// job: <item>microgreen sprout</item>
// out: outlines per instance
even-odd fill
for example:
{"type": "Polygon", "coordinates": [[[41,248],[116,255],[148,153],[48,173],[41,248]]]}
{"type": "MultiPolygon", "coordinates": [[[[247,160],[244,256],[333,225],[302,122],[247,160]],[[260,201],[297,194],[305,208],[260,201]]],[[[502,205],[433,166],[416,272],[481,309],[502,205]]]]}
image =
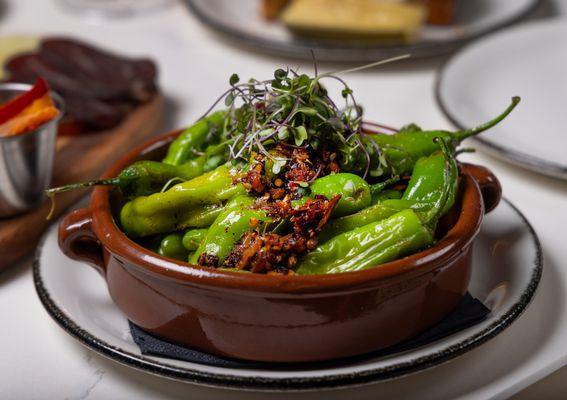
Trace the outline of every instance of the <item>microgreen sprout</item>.
{"type": "Polygon", "coordinates": [[[314,53],[312,53],[314,68],[314,77],[301,73],[296,68],[276,69],[272,79],[261,81],[254,79],[242,83],[238,74],[232,74],[229,79],[230,88],[216,100],[204,116],[213,110],[222,99],[228,109],[228,117],[224,127],[223,135],[231,140],[229,151],[231,161],[247,161],[255,154],[261,154],[272,161],[274,173],[278,173],[288,160],[271,151],[273,147],[282,142],[290,146],[300,147],[317,151],[322,146],[332,147],[340,156],[341,167],[345,170],[359,173],[364,177],[375,176],[385,167],[387,162],[373,139],[364,133],[363,124],[363,110],[357,103],[352,90],[339,75],[362,70],[409,57],[404,55],[341,71],[319,74],[314,53]],[[331,98],[322,82],[326,79],[336,80],[342,87],[341,94],[345,107],[339,108],[331,98]]]}

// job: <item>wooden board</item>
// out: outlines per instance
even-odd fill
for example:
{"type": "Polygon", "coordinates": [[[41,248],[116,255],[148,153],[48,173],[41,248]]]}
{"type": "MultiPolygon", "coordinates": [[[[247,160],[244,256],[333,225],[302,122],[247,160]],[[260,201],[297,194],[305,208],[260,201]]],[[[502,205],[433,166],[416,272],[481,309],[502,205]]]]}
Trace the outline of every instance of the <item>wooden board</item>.
{"type": "MultiPolygon", "coordinates": [[[[53,174],[52,187],[98,178],[116,159],[135,146],[162,132],[161,128],[164,105],[163,99],[157,95],[154,100],[140,107],[134,111],[117,127],[108,131],[58,138],[53,174]]],[[[85,190],[77,190],[57,196],[56,208],[53,218],[49,221],[45,220],[50,208],[50,204],[47,200],[37,208],[20,216],[0,220],[0,269],[3,269],[35,249],[44,231],[60,215],[85,194],[85,190]]]]}

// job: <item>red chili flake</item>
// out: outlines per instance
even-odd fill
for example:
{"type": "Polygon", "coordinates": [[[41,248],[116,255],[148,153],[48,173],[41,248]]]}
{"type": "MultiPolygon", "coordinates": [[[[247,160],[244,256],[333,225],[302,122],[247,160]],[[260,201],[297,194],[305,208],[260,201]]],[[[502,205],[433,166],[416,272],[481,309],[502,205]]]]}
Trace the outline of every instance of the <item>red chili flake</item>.
{"type": "Polygon", "coordinates": [[[291,226],[287,234],[271,233],[264,234],[257,231],[259,225],[254,221],[249,221],[253,230],[244,234],[224,261],[223,266],[243,269],[258,273],[283,274],[292,274],[300,256],[317,247],[317,235],[328,220],[332,211],[341,197],[338,195],[330,199],[323,196],[315,196],[296,208],[292,207],[292,200],[300,198],[303,194],[302,187],[321,176],[340,171],[337,153],[324,148],[316,151],[284,143],[280,143],[272,150],[273,154],[288,160],[282,172],[276,176],[266,175],[265,166],[265,156],[260,154],[254,157],[254,163],[247,172],[235,179],[235,182],[241,182],[249,193],[257,197],[254,207],[263,210],[276,221],[288,221],[291,226]]]}
{"type": "Polygon", "coordinates": [[[224,266],[249,270],[256,273],[267,272],[285,273],[294,268],[298,261],[298,257],[313,249],[317,246],[316,236],[327,221],[340,196],[336,195],[330,200],[323,196],[317,196],[313,199],[309,199],[302,205],[294,209],[290,205],[289,197],[286,201],[270,203],[272,214],[281,214],[283,218],[289,218],[292,225],[292,233],[282,235],[275,233],[261,234],[255,231],[245,233],[238,244],[234,248],[226,259],[224,266]]]}

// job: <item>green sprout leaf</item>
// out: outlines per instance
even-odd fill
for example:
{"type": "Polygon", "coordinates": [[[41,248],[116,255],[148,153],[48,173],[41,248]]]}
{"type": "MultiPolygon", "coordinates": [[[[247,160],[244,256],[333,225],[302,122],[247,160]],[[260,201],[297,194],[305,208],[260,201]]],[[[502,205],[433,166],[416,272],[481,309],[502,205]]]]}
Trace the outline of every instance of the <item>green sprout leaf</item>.
{"type": "Polygon", "coordinates": [[[304,74],[303,74],[299,76],[296,81],[296,85],[298,89],[306,89],[310,87],[312,79],[308,76],[304,74]]]}
{"type": "Polygon", "coordinates": [[[234,93],[232,92],[230,92],[225,98],[225,104],[228,108],[229,107],[234,103],[235,97],[234,93]]]}
{"type": "Polygon", "coordinates": [[[353,91],[349,87],[345,87],[341,92],[342,97],[346,99],[349,95],[352,95],[353,91]]]}
{"type": "Polygon", "coordinates": [[[286,71],[282,69],[278,69],[274,71],[274,76],[277,80],[281,80],[280,81],[287,77],[287,71],[286,71]]]}
{"type": "Polygon", "coordinates": [[[305,140],[307,140],[309,136],[308,135],[306,128],[303,126],[299,126],[294,129],[294,137],[295,143],[297,146],[301,146],[305,140]]]}
{"type": "Polygon", "coordinates": [[[307,107],[300,107],[297,109],[297,113],[306,114],[304,115],[310,116],[314,116],[317,114],[317,110],[315,108],[307,107]]]}
{"type": "Polygon", "coordinates": [[[341,119],[335,116],[327,119],[327,122],[335,131],[340,132],[344,131],[345,130],[345,126],[341,119]]]}
{"type": "Polygon", "coordinates": [[[279,140],[286,140],[289,136],[289,130],[287,126],[282,126],[284,127],[280,128],[277,135],[279,140]]]}
{"type": "Polygon", "coordinates": [[[236,85],[239,81],[240,80],[239,76],[235,73],[233,74],[232,74],[229,80],[230,85],[232,86],[236,85]]]}
{"type": "Polygon", "coordinates": [[[266,128],[268,129],[264,129],[259,132],[258,131],[258,136],[261,137],[266,137],[272,134],[275,130],[272,128],[266,128]]]}
{"type": "Polygon", "coordinates": [[[277,175],[281,172],[282,168],[286,165],[287,161],[285,158],[281,158],[277,157],[275,159],[274,157],[272,169],[273,174],[277,175]]]}

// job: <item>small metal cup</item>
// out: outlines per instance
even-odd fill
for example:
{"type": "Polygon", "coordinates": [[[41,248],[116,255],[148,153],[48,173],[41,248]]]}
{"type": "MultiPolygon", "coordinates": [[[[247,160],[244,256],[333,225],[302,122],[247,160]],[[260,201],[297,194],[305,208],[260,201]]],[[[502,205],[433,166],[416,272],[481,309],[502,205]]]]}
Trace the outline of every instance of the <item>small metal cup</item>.
{"type": "MultiPolygon", "coordinates": [[[[13,216],[27,211],[41,203],[45,196],[44,192],[49,186],[51,182],[58,123],[64,112],[64,103],[58,94],[50,93],[60,112],[59,116],[32,131],[9,137],[0,137],[0,218],[13,216]]],[[[0,84],[0,104],[5,102],[23,92],[30,90],[32,86],[27,84],[9,83],[0,84]]]]}

